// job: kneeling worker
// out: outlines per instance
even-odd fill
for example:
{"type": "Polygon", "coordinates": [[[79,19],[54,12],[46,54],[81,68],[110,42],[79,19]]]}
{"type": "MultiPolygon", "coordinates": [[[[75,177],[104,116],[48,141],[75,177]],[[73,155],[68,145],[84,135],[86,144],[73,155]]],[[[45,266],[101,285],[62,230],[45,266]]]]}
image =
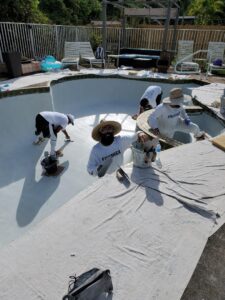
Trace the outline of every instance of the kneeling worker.
{"type": "Polygon", "coordinates": [[[87,170],[90,175],[102,177],[106,173],[111,173],[115,171],[120,167],[123,162],[123,155],[126,149],[128,149],[134,141],[138,139],[142,144],[149,141],[148,135],[140,131],[132,135],[117,135],[121,130],[121,124],[115,121],[107,121],[103,120],[92,130],[92,138],[99,142],[92,148],[87,166],[87,170]]]}
{"type": "Polygon", "coordinates": [[[35,123],[36,129],[35,134],[36,138],[34,142],[33,143],[37,145],[41,143],[44,139],[45,138],[50,138],[51,150],[50,155],[52,156],[56,156],[60,154],[60,151],[55,151],[57,137],[57,133],[61,131],[63,132],[66,138],[66,140],[70,141],[70,137],[67,132],[66,130],[66,126],[70,124],[74,125],[74,116],[70,114],[65,114],[57,112],[47,111],[43,111],[36,115],[35,123]]]}
{"type": "Polygon", "coordinates": [[[170,96],[163,99],[163,103],[156,107],[154,111],[150,115],[148,121],[153,133],[157,135],[161,134],[172,139],[176,131],[179,131],[189,133],[193,133],[196,139],[204,139],[205,133],[201,131],[197,124],[192,123],[185,110],[183,106],[184,99],[190,97],[190,96],[183,94],[182,89],[178,88],[175,88],[170,91],[170,96]]]}
{"type": "Polygon", "coordinates": [[[139,115],[145,111],[149,110],[153,108],[154,108],[161,103],[162,95],[163,94],[162,90],[160,86],[149,86],[145,91],[141,98],[140,103],[139,109],[139,113],[132,116],[132,117],[135,121],[139,115]]]}

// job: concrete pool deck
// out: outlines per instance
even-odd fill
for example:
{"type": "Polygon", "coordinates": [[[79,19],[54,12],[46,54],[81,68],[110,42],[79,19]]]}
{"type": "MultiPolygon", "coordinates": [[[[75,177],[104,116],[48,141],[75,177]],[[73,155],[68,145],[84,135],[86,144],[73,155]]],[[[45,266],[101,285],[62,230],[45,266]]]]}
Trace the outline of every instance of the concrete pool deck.
{"type": "MultiPolygon", "coordinates": [[[[113,79],[112,84],[103,94],[99,92],[96,97],[86,91],[87,83],[90,90],[99,90],[102,85],[98,82],[92,85],[91,79],[77,85],[69,81],[66,87],[70,90],[70,98],[65,92],[60,83],[51,91],[55,103],[52,104],[48,93],[25,95],[3,98],[1,102],[1,137],[4,142],[1,146],[1,170],[5,170],[1,175],[0,181],[1,187],[1,235],[2,239],[1,268],[0,286],[2,290],[1,299],[8,299],[15,295],[20,295],[20,299],[58,299],[63,295],[69,275],[74,271],[78,274],[93,263],[107,265],[105,261],[100,259],[95,251],[100,251],[100,243],[94,252],[95,257],[89,257],[83,256],[83,262],[79,264],[79,254],[74,266],[70,256],[76,251],[76,229],[88,228],[92,219],[91,212],[74,195],[80,192],[87,186],[91,186],[92,192],[101,184],[91,177],[86,175],[85,165],[80,163],[76,158],[80,156],[87,161],[90,148],[94,143],[90,137],[91,130],[96,123],[108,113],[108,117],[122,121],[124,132],[132,132],[135,128],[135,122],[128,116],[137,110],[137,101],[130,101],[129,97],[133,99],[138,99],[138,92],[130,87],[130,82],[124,79],[123,84],[127,89],[121,95],[125,100],[125,105],[118,108],[108,102],[101,106],[101,101],[108,93],[115,98],[117,106],[119,104],[118,83],[113,79]],[[74,143],[64,145],[63,136],[59,140],[59,146],[64,148],[64,156],[61,161],[65,167],[65,172],[58,178],[47,178],[41,176],[40,158],[47,144],[35,148],[31,143],[34,118],[36,112],[53,108],[53,105],[56,110],[75,113],[76,118],[75,127],[67,127],[74,139],[74,143]],[[82,107],[71,102],[71,98],[80,99],[72,92],[74,84],[77,89],[83,90],[80,95],[88,97],[87,107],[82,107]],[[74,236],[74,245],[70,244],[70,227],[74,236]],[[54,284],[56,277],[59,287],[54,293],[50,287],[55,288],[54,284]],[[10,291],[11,278],[16,288],[10,291]],[[74,185],[74,181],[79,181],[79,190],[74,185]],[[79,217],[79,208],[83,212],[79,217]],[[66,269],[62,269],[66,260],[66,269]],[[79,149],[76,147],[79,141],[79,149]],[[56,275],[58,271],[62,275],[56,275]],[[46,285],[45,281],[50,281],[46,285]]],[[[191,213],[193,224],[209,230],[201,241],[201,247],[196,248],[197,254],[190,268],[186,270],[183,286],[177,290],[176,299],[177,295],[181,295],[192,273],[209,235],[225,222],[223,216],[218,220],[219,225],[213,225],[213,221],[205,219],[201,224],[202,216],[195,216],[191,213]]],[[[49,85],[50,80],[58,79],[69,74],[44,74],[44,76],[35,76],[14,81],[11,86],[12,90],[37,85],[49,85]],[[22,84],[23,79],[27,84],[22,84]]],[[[119,290],[115,291],[115,295],[125,296],[118,281],[116,285],[119,290]]],[[[191,91],[199,88],[193,84],[185,87],[191,91]]],[[[121,267],[120,262],[111,267],[116,274],[116,267],[121,267]]],[[[93,210],[92,202],[90,197],[88,206],[93,210]]],[[[100,212],[104,221],[104,212],[99,205],[100,212]]],[[[142,89],[151,82],[149,81],[142,84],[142,89]]],[[[164,88],[168,93],[169,87],[165,83],[164,88]]],[[[107,76],[110,72],[106,70],[102,76],[107,76]]],[[[163,288],[165,293],[168,288],[169,284],[163,288]]],[[[135,280],[142,278],[140,273],[135,280]]],[[[84,71],[84,75],[91,71],[84,71]]],[[[128,75],[122,72],[123,77],[128,75]]]]}

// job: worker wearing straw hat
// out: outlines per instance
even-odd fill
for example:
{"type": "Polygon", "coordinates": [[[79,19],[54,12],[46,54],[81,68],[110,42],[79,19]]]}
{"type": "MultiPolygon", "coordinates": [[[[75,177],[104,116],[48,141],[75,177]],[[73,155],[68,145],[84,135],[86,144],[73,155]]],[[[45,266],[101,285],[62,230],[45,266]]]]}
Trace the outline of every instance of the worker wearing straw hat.
{"type": "Polygon", "coordinates": [[[128,149],[134,141],[138,139],[142,143],[146,143],[149,139],[148,135],[140,131],[132,135],[118,135],[121,130],[121,124],[118,122],[110,120],[103,120],[92,130],[92,138],[98,142],[92,149],[90,155],[87,167],[87,171],[88,171],[90,175],[102,177],[106,173],[111,173],[120,167],[123,162],[123,155],[126,149],[128,149]]]}
{"type": "Polygon", "coordinates": [[[184,101],[190,100],[191,97],[187,95],[184,95],[181,88],[175,88],[170,91],[170,96],[163,99],[162,104],[156,107],[154,111],[149,116],[148,122],[152,130],[155,135],[161,134],[172,139],[176,131],[179,131],[188,133],[192,133],[196,139],[204,139],[205,133],[201,131],[198,125],[190,121],[190,119],[187,114],[183,106],[184,101]]]}

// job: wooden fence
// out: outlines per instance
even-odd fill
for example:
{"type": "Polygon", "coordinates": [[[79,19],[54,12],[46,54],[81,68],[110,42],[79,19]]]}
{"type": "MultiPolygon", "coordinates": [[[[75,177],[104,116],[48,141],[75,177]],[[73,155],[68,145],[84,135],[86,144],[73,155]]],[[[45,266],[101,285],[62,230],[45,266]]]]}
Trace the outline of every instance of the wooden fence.
{"type": "MultiPolygon", "coordinates": [[[[5,52],[18,51],[24,56],[31,58],[41,58],[47,55],[53,55],[59,59],[63,58],[64,45],[65,41],[89,41],[93,35],[101,36],[102,32],[102,27],[72,26],[36,24],[14,23],[5,22],[0,24],[0,61],[2,61],[2,53],[5,52]]],[[[107,27],[107,51],[114,53],[117,53],[121,46],[127,47],[138,48],[161,49],[162,45],[164,29],[163,27],[142,28],[125,28],[124,41],[122,42],[123,33],[121,28],[117,27],[107,27]]],[[[225,41],[225,28],[223,27],[216,29],[207,27],[206,29],[197,27],[195,28],[178,28],[176,35],[176,42],[179,40],[194,40],[194,51],[208,49],[208,44],[210,41],[223,42],[225,41]]],[[[173,28],[171,27],[168,31],[166,46],[167,50],[171,50],[173,41],[173,28]]]]}

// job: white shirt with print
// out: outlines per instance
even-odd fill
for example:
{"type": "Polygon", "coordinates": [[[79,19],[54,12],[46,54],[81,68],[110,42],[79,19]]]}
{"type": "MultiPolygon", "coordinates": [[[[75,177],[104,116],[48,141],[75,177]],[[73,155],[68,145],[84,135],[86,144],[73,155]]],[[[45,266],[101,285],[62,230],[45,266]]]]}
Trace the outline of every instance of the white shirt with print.
{"type": "Polygon", "coordinates": [[[89,159],[87,167],[87,171],[92,175],[96,176],[97,174],[97,168],[104,163],[105,160],[110,157],[114,159],[112,163],[107,171],[107,173],[111,173],[113,172],[121,166],[123,162],[123,155],[126,149],[128,149],[131,145],[137,138],[137,136],[139,132],[136,133],[132,135],[115,136],[113,143],[111,145],[107,146],[102,145],[100,142],[95,145],[92,149],[89,159]]]}
{"type": "Polygon", "coordinates": [[[148,122],[151,128],[156,129],[154,128],[158,128],[161,134],[170,137],[172,137],[177,128],[178,123],[179,119],[187,119],[188,117],[187,113],[186,113],[184,108],[181,105],[180,108],[173,108],[171,107],[167,104],[162,103],[155,108],[154,112],[151,113],[149,117],[148,122]]]}

